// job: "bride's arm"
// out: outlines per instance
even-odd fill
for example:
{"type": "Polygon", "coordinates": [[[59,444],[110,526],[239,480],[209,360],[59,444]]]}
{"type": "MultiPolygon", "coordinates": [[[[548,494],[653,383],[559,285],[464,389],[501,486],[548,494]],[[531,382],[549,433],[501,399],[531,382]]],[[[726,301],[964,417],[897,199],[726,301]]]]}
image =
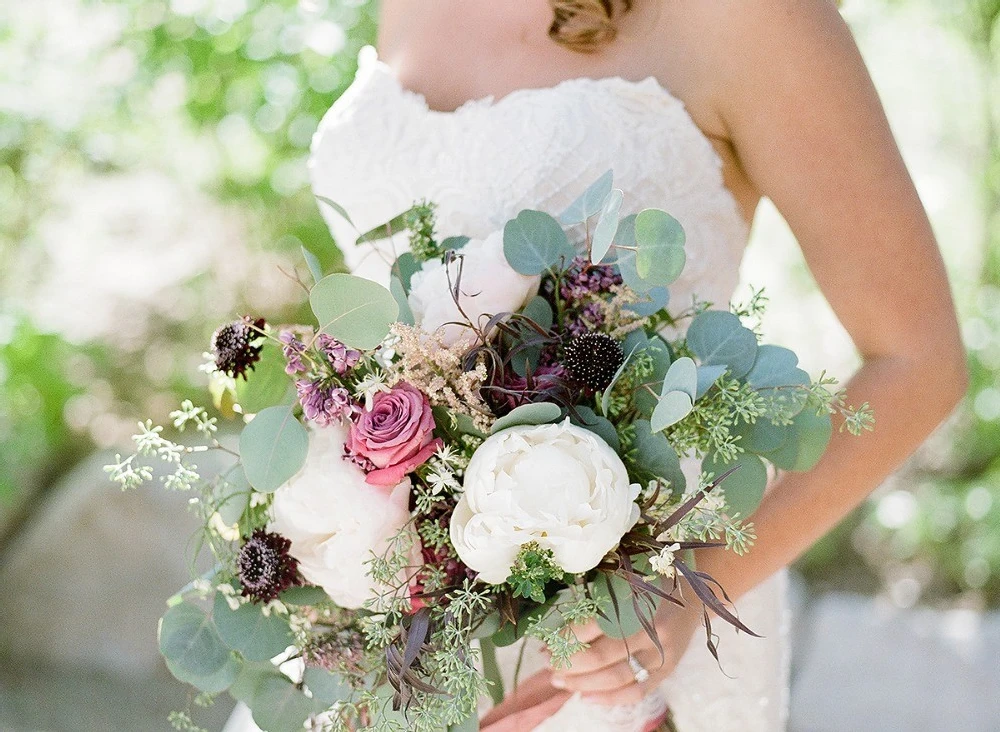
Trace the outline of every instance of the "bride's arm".
{"type": "MultiPolygon", "coordinates": [[[[682,8],[715,15],[712,41],[719,117],[727,129],[736,155],[753,186],[775,203],[796,235],[812,273],[863,357],[863,364],[847,386],[850,404],[871,403],[876,417],[875,432],[856,437],[836,431],[823,460],[808,474],[784,474],[753,516],[759,540],[746,557],[708,551],[698,558],[699,568],[712,574],[736,598],[791,562],[846,515],[894,470],[951,411],[966,389],[966,365],[946,275],[931,227],[894,141],[875,90],[845,23],[828,0],[718,0],[710,3],[681,3],[682,8]]],[[[599,698],[610,703],[628,701],[642,694],[624,670],[624,644],[603,638],[574,660],[574,669],[561,677],[569,690],[606,690],[599,698]]],[[[668,649],[685,647],[695,625],[689,618],[675,623],[670,615],[660,625],[668,649]]],[[[669,674],[677,653],[666,667],[653,674],[650,685],[669,674]]],[[[629,642],[634,652],[649,642],[639,635],[629,642]]]]}

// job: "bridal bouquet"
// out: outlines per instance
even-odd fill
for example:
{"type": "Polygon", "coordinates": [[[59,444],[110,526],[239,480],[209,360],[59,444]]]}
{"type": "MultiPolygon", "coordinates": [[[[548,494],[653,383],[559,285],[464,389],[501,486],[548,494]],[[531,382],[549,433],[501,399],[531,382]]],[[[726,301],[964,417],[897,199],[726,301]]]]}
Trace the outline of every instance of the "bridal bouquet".
{"type": "MultiPolygon", "coordinates": [[[[216,406],[243,417],[238,450],[225,446],[216,418],[187,401],[172,417],[176,429],[197,429],[205,443],[192,447],[170,441],[150,421],[140,425],[136,453],[107,467],[114,481],[131,488],[152,479],[148,456],[167,461],[166,487],[192,490],[191,506],[204,523],[197,544],[210,552],[215,566],[171,599],[159,627],[159,647],[172,674],[202,691],[199,702],[223,691],[248,704],[258,725],[270,732],[301,729],[478,730],[476,711],[480,696],[504,697],[494,649],[532,638],[547,645],[554,665],[567,666],[582,647],[573,627],[594,618],[606,634],[620,639],[644,631],[656,642],[653,617],[660,603],[701,602],[713,654],[710,613],[748,633],[712,579],[694,568],[692,549],[746,552],[755,537],[747,520],[764,493],[769,468],[804,471],[817,462],[832,432],[831,414],[840,412],[853,433],[870,425],[869,409],[850,410],[826,378],[812,382],[790,350],[763,344],[747,325],[760,315],[762,296],[730,312],[695,302],[668,311],[668,288],[685,266],[684,230],[668,213],[653,208],[620,219],[621,195],[608,171],[559,217],[526,209],[485,240],[436,237],[433,203],[424,202],[360,238],[368,242],[408,232],[409,248],[392,262],[389,288],[349,274],[324,274],[310,255],[312,324],[280,326],[249,316],[223,326],[213,336],[210,370],[216,406]],[[214,447],[236,456],[233,468],[207,480],[199,477],[191,455],[214,447]]],[[[178,729],[196,729],[186,711],[173,716],[178,729]]]]}

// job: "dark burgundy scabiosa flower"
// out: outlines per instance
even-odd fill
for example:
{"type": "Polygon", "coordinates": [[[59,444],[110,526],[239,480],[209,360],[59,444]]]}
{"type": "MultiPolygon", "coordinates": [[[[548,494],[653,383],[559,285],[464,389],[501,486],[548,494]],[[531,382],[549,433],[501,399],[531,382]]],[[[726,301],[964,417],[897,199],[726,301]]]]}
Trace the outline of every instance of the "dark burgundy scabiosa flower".
{"type": "Polygon", "coordinates": [[[359,351],[347,348],[343,343],[328,335],[320,333],[317,340],[319,349],[326,355],[335,372],[342,376],[359,362],[361,355],[359,351]]]}
{"type": "Polygon", "coordinates": [[[298,572],[298,561],[288,553],[291,546],[290,540],[278,534],[258,529],[245,542],[241,548],[237,560],[239,580],[242,588],[242,595],[248,597],[252,601],[265,603],[277,598],[278,594],[287,588],[301,584],[298,572]]]}
{"type": "Polygon", "coordinates": [[[327,426],[332,423],[350,419],[361,412],[359,404],[353,400],[349,393],[345,388],[319,381],[300,379],[296,383],[297,392],[305,417],[320,426],[327,426]]]}
{"type": "Polygon", "coordinates": [[[573,379],[596,391],[607,388],[625,357],[621,344],[607,334],[599,333],[588,333],[572,338],[564,349],[563,363],[573,379]]]}
{"type": "Polygon", "coordinates": [[[262,318],[255,319],[245,315],[241,320],[235,321],[222,326],[213,333],[211,343],[217,369],[233,377],[242,376],[246,379],[246,374],[260,358],[262,347],[255,344],[266,321],[262,318]]]}

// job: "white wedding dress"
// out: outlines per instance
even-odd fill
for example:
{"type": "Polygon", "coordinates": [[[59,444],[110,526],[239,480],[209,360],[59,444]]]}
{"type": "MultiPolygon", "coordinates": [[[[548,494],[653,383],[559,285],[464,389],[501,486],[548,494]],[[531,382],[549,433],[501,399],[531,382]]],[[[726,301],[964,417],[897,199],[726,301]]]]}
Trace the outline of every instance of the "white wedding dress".
{"type": "MultiPolygon", "coordinates": [[[[310,168],[315,193],[343,205],[357,229],[324,205],[323,212],[352,272],[386,283],[392,252],[354,246],[358,234],[392,218],[422,197],[437,203],[438,235],[483,238],[527,207],[558,214],[607,169],[613,169],[614,185],[625,192],[621,216],[651,207],[664,209],[678,219],[686,231],[687,262],[682,278],[670,288],[672,305],[688,305],[693,295],[725,308],[735,288],[748,230],[731,192],[724,186],[718,154],[679,101],[651,76],[637,83],[617,77],[568,79],[552,87],[516,90],[504,97],[471,100],[453,112],[432,111],[422,96],[404,88],[371,45],[359,52],[357,76],[326,114],[313,140],[310,168]]],[[[598,707],[576,696],[534,732],[640,732],[648,719],[669,704],[680,732],[774,732],[784,729],[788,698],[788,627],[783,571],[736,602],[741,619],[764,639],[750,637],[717,620],[721,669],[706,648],[704,631],[699,631],[673,674],[642,707],[598,707]]],[[[526,678],[546,663],[536,647],[526,651],[519,678],[526,678]]],[[[516,663],[517,646],[500,650],[500,661],[509,681],[516,663]]],[[[254,730],[248,714],[237,713],[225,732],[254,730]]],[[[397,246],[405,243],[405,234],[395,237],[397,246]]]]}

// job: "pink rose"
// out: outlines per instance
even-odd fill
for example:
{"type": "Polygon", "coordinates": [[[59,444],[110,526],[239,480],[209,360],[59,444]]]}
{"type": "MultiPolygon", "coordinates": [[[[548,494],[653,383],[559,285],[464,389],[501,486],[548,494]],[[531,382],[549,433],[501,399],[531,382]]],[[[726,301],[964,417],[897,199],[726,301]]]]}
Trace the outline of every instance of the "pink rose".
{"type": "Polygon", "coordinates": [[[371,409],[363,411],[351,426],[346,447],[350,454],[368,460],[374,467],[367,475],[366,482],[373,485],[390,487],[398,484],[404,476],[425,462],[443,444],[441,440],[433,438],[434,423],[430,404],[425,395],[408,383],[401,382],[388,392],[379,392],[374,396],[371,409]]]}

